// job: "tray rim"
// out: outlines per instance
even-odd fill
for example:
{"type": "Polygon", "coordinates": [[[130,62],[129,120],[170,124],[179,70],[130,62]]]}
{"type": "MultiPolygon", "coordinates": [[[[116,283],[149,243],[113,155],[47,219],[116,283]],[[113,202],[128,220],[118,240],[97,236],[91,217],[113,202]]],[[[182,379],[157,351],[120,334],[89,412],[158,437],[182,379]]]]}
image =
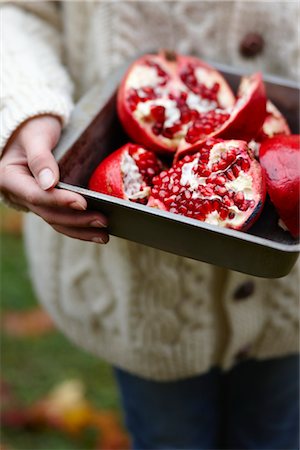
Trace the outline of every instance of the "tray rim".
{"type": "Polygon", "coordinates": [[[290,244],[286,244],[269,240],[269,239],[254,235],[241,231],[209,224],[177,214],[153,208],[140,204],[130,203],[126,200],[104,194],[98,193],[85,188],[62,182],[59,182],[57,186],[62,189],[66,189],[80,194],[86,197],[95,199],[106,203],[113,204],[132,210],[133,209],[149,215],[153,215],[173,222],[175,218],[177,222],[207,231],[220,234],[239,240],[247,241],[250,243],[276,250],[282,251],[286,253],[296,253],[300,252],[300,243],[290,244]]]}

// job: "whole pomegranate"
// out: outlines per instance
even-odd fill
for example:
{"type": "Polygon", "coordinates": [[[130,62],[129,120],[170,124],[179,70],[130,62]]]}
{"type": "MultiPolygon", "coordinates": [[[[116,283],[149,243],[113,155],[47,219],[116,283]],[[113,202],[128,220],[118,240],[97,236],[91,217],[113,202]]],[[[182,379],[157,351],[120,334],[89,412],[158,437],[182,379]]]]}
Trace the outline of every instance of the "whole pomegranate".
{"type": "Polygon", "coordinates": [[[180,214],[212,224],[240,230],[247,230],[259,216],[263,206],[266,192],[264,176],[260,165],[254,158],[245,141],[233,140],[210,139],[205,142],[198,153],[187,155],[181,160],[173,165],[169,170],[163,171],[153,179],[153,186],[148,205],[157,208],[180,214]]]}
{"type": "Polygon", "coordinates": [[[145,149],[139,145],[129,143],[112,153],[101,162],[91,176],[89,183],[89,189],[106,194],[140,203],[146,203],[150,194],[153,177],[158,174],[162,169],[162,164],[154,153],[145,149]]]}
{"type": "Polygon", "coordinates": [[[283,135],[264,140],[261,144],[259,152],[259,157],[261,165],[266,175],[267,190],[271,200],[275,207],[279,215],[281,220],[285,226],[295,238],[299,236],[299,219],[300,187],[300,135],[293,135],[285,136],[283,135]]]}
{"type": "Polygon", "coordinates": [[[153,56],[149,54],[143,56],[134,62],[127,72],[119,88],[117,103],[119,118],[125,130],[132,139],[148,148],[165,153],[174,153],[180,142],[187,134],[195,121],[203,123],[203,134],[206,135],[226,121],[230,117],[229,111],[235,103],[235,98],[229,86],[221,74],[212,67],[195,57],[184,56],[170,52],[162,52],[153,56]]]}

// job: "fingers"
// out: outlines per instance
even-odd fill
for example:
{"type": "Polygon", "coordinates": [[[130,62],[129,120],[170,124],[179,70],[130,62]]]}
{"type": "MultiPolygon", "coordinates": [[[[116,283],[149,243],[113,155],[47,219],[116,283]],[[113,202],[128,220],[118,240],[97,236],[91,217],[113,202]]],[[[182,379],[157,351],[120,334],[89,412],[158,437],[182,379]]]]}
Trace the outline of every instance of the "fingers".
{"type": "Polygon", "coordinates": [[[0,191],[7,199],[17,205],[25,207],[37,214],[47,222],[57,231],[73,238],[100,243],[106,243],[109,239],[108,233],[104,229],[107,225],[107,219],[101,213],[86,211],[87,203],[83,196],[73,192],[54,188],[59,179],[59,171],[57,163],[52,155],[52,151],[58,141],[61,130],[61,124],[57,118],[50,116],[45,116],[32,119],[25,123],[18,132],[16,136],[4,153],[0,166],[0,191]]]}
{"type": "Polygon", "coordinates": [[[47,208],[43,208],[37,207],[32,210],[41,217],[58,232],[59,232],[70,237],[82,240],[95,242],[103,244],[107,243],[109,239],[108,233],[105,229],[107,226],[107,218],[101,213],[93,211],[70,211],[69,209],[47,208]]]}
{"type": "Polygon", "coordinates": [[[81,195],[66,190],[54,189],[47,191],[42,190],[31,175],[28,168],[20,166],[6,166],[2,172],[1,177],[1,188],[4,194],[8,193],[12,200],[16,203],[26,207],[31,210],[35,207],[67,207],[79,210],[85,210],[87,207],[87,202],[81,195]]]}
{"type": "Polygon", "coordinates": [[[109,241],[109,237],[107,232],[94,229],[90,228],[78,228],[70,227],[59,225],[51,225],[56,231],[61,233],[69,237],[86,241],[90,241],[101,244],[105,244],[109,241]]]}
{"type": "Polygon", "coordinates": [[[39,117],[31,120],[21,130],[19,136],[19,141],[23,148],[27,156],[28,167],[38,183],[40,187],[44,190],[50,189],[56,185],[59,179],[59,172],[58,165],[52,153],[53,149],[57,143],[61,133],[61,126],[59,120],[54,117],[47,116],[43,117],[39,117]]]}
{"type": "Polygon", "coordinates": [[[34,207],[32,211],[40,216],[47,222],[52,226],[59,226],[79,228],[91,228],[92,233],[95,233],[97,229],[106,228],[108,224],[107,218],[102,214],[98,212],[92,211],[73,211],[69,209],[55,208],[34,207]]]}

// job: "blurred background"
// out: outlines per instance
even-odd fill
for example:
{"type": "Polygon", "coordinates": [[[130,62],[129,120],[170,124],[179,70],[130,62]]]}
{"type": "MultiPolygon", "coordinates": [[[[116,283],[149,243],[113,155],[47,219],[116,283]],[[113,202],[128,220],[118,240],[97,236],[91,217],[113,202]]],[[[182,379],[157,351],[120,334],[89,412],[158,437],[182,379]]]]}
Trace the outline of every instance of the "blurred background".
{"type": "Polygon", "coordinates": [[[106,449],[126,450],[130,448],[128,437],[123,427],[118,394],[111,369],[107,364],[73,346],[54,326],[49,316],[39,307],[30,282],[23,246],[22,233],[22,214],[1,205],[1,392],[1,437],[0,450],[33,450],[106,449]]]}

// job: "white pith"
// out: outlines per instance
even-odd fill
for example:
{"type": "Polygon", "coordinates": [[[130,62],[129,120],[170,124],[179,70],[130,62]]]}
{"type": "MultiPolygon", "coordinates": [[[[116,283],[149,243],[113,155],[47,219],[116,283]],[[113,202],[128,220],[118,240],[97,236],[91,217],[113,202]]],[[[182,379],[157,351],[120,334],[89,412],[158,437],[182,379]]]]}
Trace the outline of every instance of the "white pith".
{"type": "MultiPolygon", "coordinates": [[[[207,165],[209,169],[211,169],[213,164],[217,163],[221,158],[221,155],[226,153],[229,149],[228,148],[225,144],[221,142],[222,143],[215,144],[210,151],[208,164],[207,165]]],[[[231,147],[236,149],[239,147],[231,147]]]]}
{"type": "Polygon", "coordinates": [[[231,181],[226,182],[225,185],[226,189],[236,191],[234,192],[242,191],[246,200],[252,200],[255,198],[253,190],[253,186],[252,177],[247,173],[241,170],[238,177],[235,179],[231,181]]]}
{"type": "Polygon", "coordinates": [[[132,156],[126,151],[123,155],[121,163],[121,170],[123,182],[124,192],[128,199],[133,200],[141,199],[149,196],[150,192],[150,187],[144,186],[144,182],[142,176],[139,171],[139,169],[132,156]]]}
{"type": "Polygon", "coordinates": [[[137,65],[134,70],[131,71],[128,78],[128,85],[135,89],[139,89],[147,86],[152,87],[156,86],[163,81],[163,78],[159,77],[155,68],[150,66],[142,65],[137,65]]]}
{"type": "MultiPolygon", "coordinates": [[[[201,185],[203,186],[207,185],[207,177],[200,177],[195,171],[199,162],[199,158],[196,157],[193,161],[183,164],[180,181],[180,185],[185,187],[192,192],[192,199],[220,200],[222,203],[222,197],[218,195],[214,194],[210,196],[200,194],[197,190],[201,185]]],[[[224,185],[228,191],[230,190],[236,193],[241,192],[243,193],[245,200],[256,200],[256,196],[254,192],[252,176],[247,171],[247,173],[240,168],[240,171],[238,177],[231,181],[230,180],[226,181],[224,185]]],[[[231,219],[227,218],[225,220],[221,218],[218,211],[214,211],[208,214],[205,219],[206,223],[223,226],[230,224],[231,226],[236,227],[241,223],[245,221],[245,212],[240,210],[235,204],[234,206],[226,207],[228,211],[234,213],[234,218],[231,219]]],[[[218,143],[213,146],[210,152],[208,167],[211,168],[213,164],[219,161],[223,152],[227,152],[234,145],[224,146],[224,143],[218,143]]]]}
{"type": "Polygon", "coordinates": [[[224,219],[226,220],[221,219],[218,212],[214,211],[207,215],[205,219],[205,222],[210,224],[222,226],[225,226],[229,224],[232,226],[236,226],[240,225],[241,222],[244,222],[245,218],[245,213],[239,210],[236,206],[233,206],[227,209],[230,210],[228,211],[236,213],[233,219],[224,219]]]}
{"type": "MultiPolygon", "coordinates": [[[[186,102],[190,109],[194,109],[196,110],[200,113],[206,113],[212,110],[216,110],[217,106],[216,102],[205,99],[202,98],[192,92],[190,92],[187,97],[187,98],[186,102]]],[[[222,111],[224,110],[219,110],[222,111]]]]}

